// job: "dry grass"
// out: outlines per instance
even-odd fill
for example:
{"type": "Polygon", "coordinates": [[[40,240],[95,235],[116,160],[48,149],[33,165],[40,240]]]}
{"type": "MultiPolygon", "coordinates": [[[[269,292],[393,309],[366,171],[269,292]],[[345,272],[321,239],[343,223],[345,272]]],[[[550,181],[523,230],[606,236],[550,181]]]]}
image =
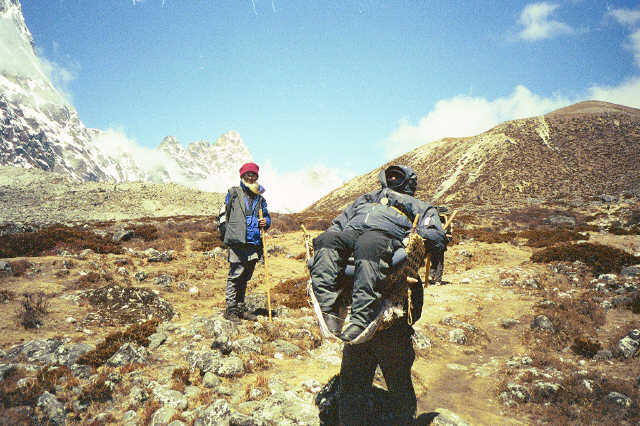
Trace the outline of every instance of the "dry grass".
{"type": "Polygon", "coordinates": [[[24,299],[21,301],[19,306],[16,311],[17,320],[25,329],[38,328],[42,326],[44,317],[49,313],[49,307],[48,296],[41,292],[32,294],[28,293],[23,294],[24,299]]]}
{"type": "Polygon", "coordinates": [[[86,249],[90,249],[98,253],[121,253],[122,250],[118,243],[112,242],[109,238],[100,236],[92,232],[78,228],[72,228],[59,225],[53,225],[34,232],[19,233],[0,237],[0,258],[11,258],[24,256],[29,257],[34,257],[53,254],[58,250],[63,249],[76,252],[86,249]]]}

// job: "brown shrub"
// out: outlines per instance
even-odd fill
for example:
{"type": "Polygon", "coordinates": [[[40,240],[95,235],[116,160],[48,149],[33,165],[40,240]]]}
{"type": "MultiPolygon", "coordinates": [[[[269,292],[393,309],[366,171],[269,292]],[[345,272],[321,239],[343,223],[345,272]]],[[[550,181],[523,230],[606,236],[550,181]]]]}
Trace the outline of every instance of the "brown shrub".
{"type": "Polygon", "coordinates": [[[159,239],[154,243],[154,248],[160,251],[164,251],[173,250],[180,252],[185,250],[185,240],[181,237],[173,237],[175,238],[159,239]]]}
{"type": "Polygon", "coordinates": [[[589,265],[595,274],[610,273],[619,273],[624,266],[639,263],[640,258],[632,255],[622,250],[600,244],[592,243],[583,243],[581,244],[565,244],[547,248],[535,253],[531,257],[531,261],[539,263],[547,263],[555,261],[564,261],[573,262],[577,260],[589,265]]]}
{"type": "Polygon", "coordinates": [[[101,373],[97,378],[87,385],[82,388],[82,393],[80,397],[80,401],[86,404],[96,402],[104,402],[112,399],[112,387],[106,383],[107,378],[107,374],[101,373]]]}
{"type": "Polygon", "coordinates": [[[104,364],[123,344],[132,342],[145,347],[149,345],[148,337],[155,332],[160,321],[156,318],[145,322],[131,325],[124,331],[118,331],[106,336],[104,341],[97,345],[95,349],[86,353],[79,358],[77,363],[98,367],[104,364]]]}
{"type": "Polygon", "coordinates": [[[197,251],[205,252],[210,251],[217,247],[222,247],[223,243],[220,238],[219,234],[217,232],[213,232],[199,237],[192,245],[192,250],[197,251]]]}
{"type": "Polygon", "coordinates": [[[162,403],[154,399],[150,399],[144,402],[141,423],[141,424],[146,425],[150,425],[154,413],[159,409],[163,407],[162,403]]]}
{"type": "Polygon", "coordinates": [[[12,271],[12,275],[18,277],[23,275],[29,268],[33,267],[32,263],[26,260],[22,259],[23,260],[12,261],[14,262],[9,262],[12,271]]]}
{"type": "Polygon", "coordinates": [[[517,235],[515,232],[501,232],[495,231],[489,228],[483,228],[479,229],[469,229],[471,230],[461,229],[457,230],[453,235],[453,244],[455,244],[462,240],[468,239],[472,239],[476,241],[490,243],[503,243],[512,241],[517,235]]]}
{"type": "Polygon", "coordinates": [[[262,355],[255,353],[250,353],[244,363],[249,373],[253,373],[258,372],[265,371],[269,369],[273,366],[272,362],[266,357],[262,355]]]}
{"type": "Polygon", "coordinates": [[[92,232],[77,228],[71,228],[59,225],[55,225],[33,232],[19,233],[0,237],[0,258],[10,258],[23,256],[30,257],[40,256],[54,253],[59,249],[65,249],[73,251],[80,251],[84,249],[91,249],[98,253],[121,253],[121,249],[118,243],[114,243],[108,238],[97,235],[92,232]]]}
{"type": "Polygon", "coordinates": [[[48,296],[41,292],[33,294],[26,293],[22,295],[24,298],[21,302],[16,312],[18,321],[25,329],[34,328],[39,328],[42,324],[42,320],[49,312],[48,296]]]}
{"type": "Polygon", "coordinates": [[[261,389],[264,394],[270,394],[268,385],[269,381],[267,377],[262,375],[257,375],[256,379],[254,383],[248,383],[245,388],[244,397],[245,401],[250,399],[251,392],[255,389],[261,389]]]}
{"type": "Polygon", "coordinates": [[[532,247],[545,247],[552,246],[559,243],[564,242],[582,240],[586,240],[589,238],[589,234],[584,234],[570,230],[562,229],[555,230],[531,230],[519,232],[518,237],[527,239],[526,245],[532,247]]]}
{"type": "Polygon", "coordinates": [[[636,292],[633,296],[631,306],[632,313],[636,314],[640,314],[640,292],[636,292]]]}
{"type": "Polygon", "coordinates": [[[15,297],[15,293],[6,289],[0,289],[0,303],[4,303],[4,302],[13,300],[15,297]]]}
{"type": "Polygon", "coordinates": [[[28,386],[19,387],[17,383],[19,380],[26,377],[26,371],[12,366],[5,374],[5,380],[0,381],[0,403],[5,408],[15,407],[24,405],[35,406],[39,397],[46,391],[55,394],[57,385],[74,377],[67,366],[54,367],[46,366],[37,372],[35,376],[28,386]]]}
{"type": "Polygon", "coordinates": [[[570,342],[574,342],[578,338],[582,339],[584,335],[595,335],[598,328],[605,324],[606,320],[606,313],[600,305],[592,300],[594,298],[592,293],[588,292],[580,299],[576,299],[566,300],[553,297],[548,298],[555,303],[543,308],[535,308],[541,313],[548,317],[552,321],[554,332],[543,332],[536,330],[526,330],[524,336],[526,341],[532,342],[538,339],[544,343],[549,349],[560,350],[567,346],[570,342]]]}
{"type": "Polygon", "coordinates": [[[272,290],[274,295],[277,295],[278,303],[279,303],[292,309],[297,309],[309,306],[309,300],[306,289],[308,278],[306,277],[297,277],[277,284],[272,290]]]}
{"type": "Polygon", "coordinates": [[[132,230],[134,234],[133,238],[139,238],[147,242],[155,240],[158,238],[158,231],[157,227],[153,225],[149,225],[145,224],[146,225],[130,225],[125,228],[128,230],[132,230]]]}
{"type": "Polygon", "coordinates": [[[269,229],[271,231],[276,230],[282,232],[291,232],[300,230],[300,223],[296,219],[294,215],[288,214],[271,213],[271,225],[269,229]]]}
{"type": "Polygon", "coordinates": [[[190,379],[190,373],[189,368],[183,367],[174,370],[172,374],[172,379],[177,382],[179,382],[185,385],[189,385],[191,384],[190,379]]]}
{"type": "Polygon", "coordinates": [[[571,347],[572,351],[577,354],[587,358],[593,358],[595,355],[602,347],[600,343],[596,341],[594,341],[587,337],[579,336],[574,341],[571,347]]]}

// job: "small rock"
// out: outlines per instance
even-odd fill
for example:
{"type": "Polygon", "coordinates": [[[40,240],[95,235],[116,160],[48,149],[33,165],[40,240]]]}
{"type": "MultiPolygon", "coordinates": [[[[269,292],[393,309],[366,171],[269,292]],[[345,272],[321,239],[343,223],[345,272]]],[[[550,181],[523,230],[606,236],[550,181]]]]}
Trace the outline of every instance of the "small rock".
{"type": "Polygon", "coordinates": [[[469,426],[470,424],[465,421],[458,415],[449,410],[442,408],[438,408],[435,411],[438,415],[431,421],[430,425],[435,426],[469,426]]]}
{"type": "Polygon", "coordinates": [[[632,402],[630,398],[623,394],[616,392],[611,392],[606,396],[606,400],[614,403],[619,406],[623,408],[628,408],[631,406],[632,402]]]}
{"type": "Polygon", "coordinates": [[[449,341],[457,344],[462,345],[466,344],[468,339],[464,332],[464,330],[457,328],[458,329],[451,330],[449,333],[449,341]]]}
{"type": "Polygon", "coordinates": [[[540,315],[535,317],[531,325],[531,329],[541,329],[541,330],[553,332],[554,330],[553,324],[549,318],[543,315],[540,315]]]}
{"type": "Polygon", "coordinates": [[[208,388],[214,388],[218,387],[221,383],[221,381],[216,375],[211,372],[206,372],[203,378],[203,385],[208,388]]]}
{"type": "Polygon", "coordinates": [[[503,328],[508,329],[520,324],[520,321],[513,319],[504,318],[500,320],[500,324],[503,328]]]}
{"type": "Polygon", "coordinates": [[[148,276],[148,274],[144,271],[137,271],[134,275],[135,279],[139,282],[144,281],[148,276]]]}
{"type": "Polygon", "coordinates": [[[638,265],[634,265],[625,267],[621,270],[620,275],[631,277],[640,277],[640,264],[638,265]]]}
{"type": "Polygon", "coordinates": [[[38,399],[37,405],[45,414],[51,423],[55,425],[65,425],[65,415],[64,404],[56,399],[54,395],[53,395],[46,390],[38,399]]]}
{"type": "Polygon", "coordinates": [[[168,425],[174,415],[178,413],[176,409],[170,406],[164,406],[159,409],[153,414],[150,425],[153,426],[168,425]]]}

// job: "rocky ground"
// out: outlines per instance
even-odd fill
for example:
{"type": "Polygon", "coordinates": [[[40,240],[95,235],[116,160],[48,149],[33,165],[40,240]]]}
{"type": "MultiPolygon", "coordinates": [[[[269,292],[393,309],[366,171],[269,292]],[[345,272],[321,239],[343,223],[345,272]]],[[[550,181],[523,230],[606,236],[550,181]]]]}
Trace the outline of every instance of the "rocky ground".
{"type": "MultiPolygon", "coordinates": [[[[42,253],[7,257],[9,241],[28,241],[19,228],[6,226],[0,261],[0,389],[0,423],[205,425],[320,424],[316,397],[340,368],[341,343],[322,339],[305,295],[306,275],[302,234],[291,222],[305,222],[304,216],[278,216],[268,237],[268,278],[263,264],[259,265],[249,286],[248,306],[260,319],[233,324],[222,317],[227,261],[213,231],[211,217],[182,217],[102,222],[85,221],[73,228],[78,234],[46,234],[66,236],[51,247],[44,243],[42,253]],[[77,240],[79,234],[85,243],[97,240],[96,249],[86,249],[77,240]],[[270,290],[273,318],[268,318],[266,289],[270,290]]],[[[460,210],[454,230],[455,239],[446,255],[444,285],[426,287],[422,318],[415,325],[414,344],[417,354],[413,372],[421,424],[638,424],[640,420],[640,283],[640,236],[619,231],[634,229],[632,221],[640,208],[638,199],[612,200],[545,206],[546,211],[524,207],[497,211],[491,207],[460,210]],[[572,222],[574,228],[589,224],[581,239],[626,252],[626,264],[606,263],[596,267],[589,261],[531,261],[533,255],[549,248],[532,246],[522,229],[542,229],[572,222]]],[[[384,389],[384,381],[379,371],[374,384],[384,389]]]]}

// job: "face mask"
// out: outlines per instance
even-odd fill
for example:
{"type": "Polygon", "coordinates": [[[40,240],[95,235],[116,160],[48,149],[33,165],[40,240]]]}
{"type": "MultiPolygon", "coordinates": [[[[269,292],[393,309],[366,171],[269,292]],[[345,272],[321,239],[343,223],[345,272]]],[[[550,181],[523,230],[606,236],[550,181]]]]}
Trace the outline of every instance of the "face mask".
{"type": "Polygon", "coordinates": [[[250,189],[253,193],[257,194],[261,194],[263,191],[257,180],[251,183],[250,183],[246,180],[243,177],[242,181],[245,186],[250,189]]]}

